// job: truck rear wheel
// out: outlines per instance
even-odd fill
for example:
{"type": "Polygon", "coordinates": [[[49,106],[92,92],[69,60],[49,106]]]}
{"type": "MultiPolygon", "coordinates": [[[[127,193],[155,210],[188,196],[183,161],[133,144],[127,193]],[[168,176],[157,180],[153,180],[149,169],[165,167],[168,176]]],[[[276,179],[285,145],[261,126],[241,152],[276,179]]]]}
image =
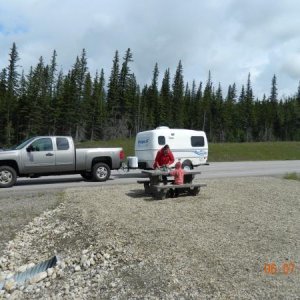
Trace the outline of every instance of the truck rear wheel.
{"type": "Polygon", "coordinates": [[[0,188],[7,188],[11,187],[16,183],[17,177],[16,172],[12,167],[8,166],[0,166],[0,188]]]}
{"type": "Polygon", "coordinates": [[[108,179],[109,179],[111,171],[108,165],[104,163],[98,163],[93,166],[93,179],[100,182],[105,181],[108,179]]]}

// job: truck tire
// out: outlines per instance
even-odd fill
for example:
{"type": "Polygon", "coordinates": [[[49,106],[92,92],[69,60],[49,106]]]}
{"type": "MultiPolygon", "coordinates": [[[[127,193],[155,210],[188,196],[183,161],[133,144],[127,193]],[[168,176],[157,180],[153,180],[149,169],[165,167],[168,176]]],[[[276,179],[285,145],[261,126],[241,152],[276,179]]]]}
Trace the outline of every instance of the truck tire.
{"type": "Polygon", "coordinates": [[[17,177],[15,169],[9,166],[0,166],[0,188],[7,188],[11,187],[16,183],[17,177]]]}
{"type": "Polygon", "coordinates": [[[102,182],[107,180],[108,179],[109,179],[111,171],[108,165],[104,163],[98,163],[93,166],[93,173],[92,171],[93,176],[93,180],[95,181],[102,182]]]}

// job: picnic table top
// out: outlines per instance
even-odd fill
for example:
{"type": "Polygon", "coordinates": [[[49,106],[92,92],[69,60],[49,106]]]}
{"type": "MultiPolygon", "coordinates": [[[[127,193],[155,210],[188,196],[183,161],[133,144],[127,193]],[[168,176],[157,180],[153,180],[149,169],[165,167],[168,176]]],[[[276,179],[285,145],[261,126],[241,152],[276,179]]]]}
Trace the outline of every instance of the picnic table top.
{"type": "MultiPolygon", "coordinates": [[[[169,173],[173,170],[169,170],[165,171],[156,169],[157,170],[142,170],[142,173],[146,174],[150,176],[156,176],[165,175],[169,175],[169,173]]],[[[201,174],[201,171],[195,170],[183,170],[185,171],[185,175],[192,175],[201,174]]]]}

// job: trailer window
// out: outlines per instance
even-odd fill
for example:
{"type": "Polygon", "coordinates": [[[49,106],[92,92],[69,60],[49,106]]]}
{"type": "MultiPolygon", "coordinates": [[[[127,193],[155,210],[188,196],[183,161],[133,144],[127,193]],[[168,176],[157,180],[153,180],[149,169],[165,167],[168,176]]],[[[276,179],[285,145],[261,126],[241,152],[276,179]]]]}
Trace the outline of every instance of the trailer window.
{"type": "Polygon", "coordinates": [[[202,136],[192,136],[191,139],[191,143],[192,147],[203,147],[204,145],[204,137],[202,136]]]}
{"type": "Polygon", "coordinates": [[[158,144],[161,145],[165,145],[165,137],[163,136],[158,136],[158,144]]]}

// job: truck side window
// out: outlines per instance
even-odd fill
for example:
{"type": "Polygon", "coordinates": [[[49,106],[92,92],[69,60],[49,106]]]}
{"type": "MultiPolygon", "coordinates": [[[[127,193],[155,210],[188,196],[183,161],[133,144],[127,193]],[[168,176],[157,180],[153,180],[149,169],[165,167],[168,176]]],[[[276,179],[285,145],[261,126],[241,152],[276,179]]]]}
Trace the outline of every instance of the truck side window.
{"type": "Polygon", "coordinates": [[[158,136],[158,144],[161,145],[165,145],[165,137],[163,136],[158,136]]]}
{"type": "Polygon", "coordinates": [[[42,138],[33,142],[30,147],[31,149],[31,151],[52,151],[53,149],[53,147],[51,138],[42,138]]]}
{"type": "Polygon", "coordinates": [[[65,138],[56,138],[57,151],[58,150],[68,150],[69,148],[69,144],[67,139],[65,138]]]}
{"type": "Polygon", "coordinates": [[[204,137],[202,136],[192,136],[191,139],[191,143],[192,147],[203,147],[204,145],[204,137]]]}

